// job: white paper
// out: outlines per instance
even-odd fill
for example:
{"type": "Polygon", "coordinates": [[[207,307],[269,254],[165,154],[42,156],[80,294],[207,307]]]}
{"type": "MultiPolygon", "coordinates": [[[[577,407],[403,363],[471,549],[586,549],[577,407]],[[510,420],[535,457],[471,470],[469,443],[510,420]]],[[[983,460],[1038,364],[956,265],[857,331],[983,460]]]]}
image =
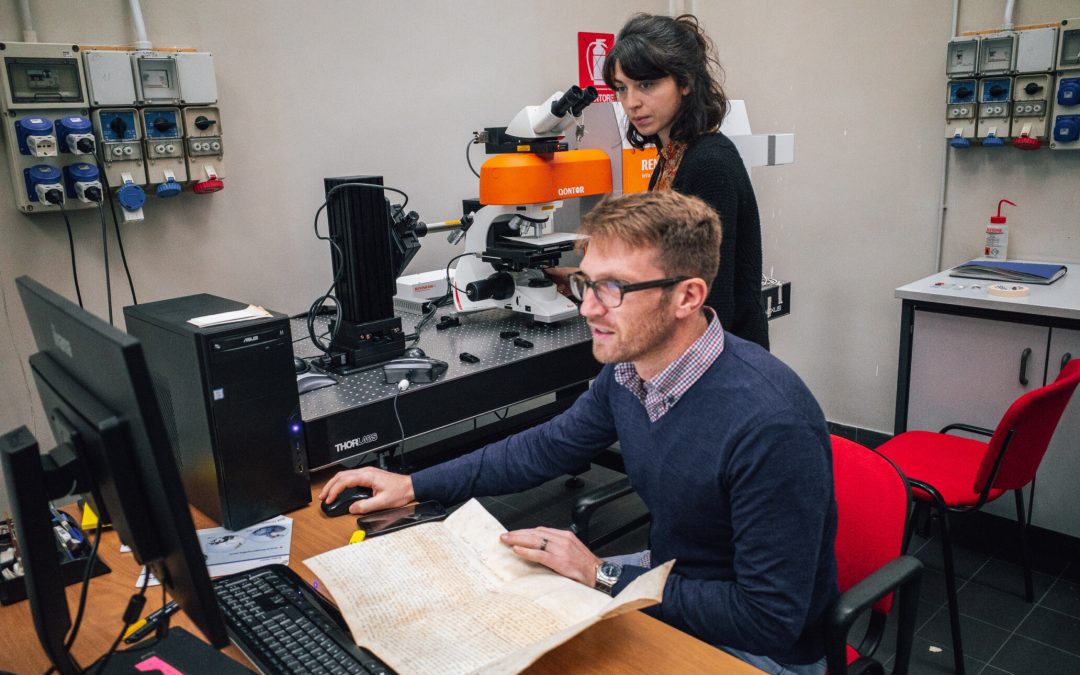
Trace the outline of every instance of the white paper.
{"type": "Polygon", "coordinates": [[[642,575],[615,598],[561,576],[540,565],[523,560],[498,540],[504,528],[473,499],[443,522],[427,523],[337,549],[305,561],[338,603],[355,639],[403,675],[486,672],[516,672],[601,619],[660,602],[671,563],[642,575]]]}
{"type": "MultiPolygon", "coordinates": [[[[211,577],[224,576],[271,564],[288,564],[291,544],[292,519],[286,516],[278,516],[237,531],[232,531],[222,527],[201,529],[196,532],[211,577]]],[[[146,570],[144,566],[136,582],[136,587],[141,587],[146,570]]],[[[147,586],[160,585],[159,581],[151,574],[147,586]]]]}
{"type": "Polygon", "coordinates": [[[272,314],[260,306],[249,305],[245,309],[193,318],[188,320],[188,322],[198,327],[204,327],[237,322],[261,318],[272,318],[272,314]]]}

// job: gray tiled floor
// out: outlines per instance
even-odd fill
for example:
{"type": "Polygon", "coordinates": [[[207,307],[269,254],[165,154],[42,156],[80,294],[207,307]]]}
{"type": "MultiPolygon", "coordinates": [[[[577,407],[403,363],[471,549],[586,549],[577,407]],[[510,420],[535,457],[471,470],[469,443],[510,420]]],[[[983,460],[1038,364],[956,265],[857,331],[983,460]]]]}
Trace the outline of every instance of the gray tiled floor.
{"type": "MultiPolygon", "coordinates": [[[[959,601],[968,673],[972,675],[1080,674],[1080,562],[1053,552],[1044,552],[1035,562],[1036,603],[1029,604],[1023,600],[1023,575],[1016,558],[1011,531],[989,542],[965,540],[962,521],[953,527],[961,544],[957,545],[959,601]]],[[[936,536],[929,539],[915,535],[911,551],[928,566],[922,584],[917,631],[910,672],[915,675],[954,672],[940,543],[936,536]]],[[[583,487],[568,487],[562,477],[520,494],[480,500],[509,530],[536,526],[569,527],[572,503],[585,491],[615,481],[620,475],[597,466],[582,476],[583,487]]],[[[599,511],[593,525],[597,534],[644,511],[637,497],[630,497],[599,511]]],[[[647,547],[647,527],[639,528],[598,551],[603,555],[637,551],[647,547]]],[[[876,655],[891,669],[895,644],[892,622],[876,655]]]]}

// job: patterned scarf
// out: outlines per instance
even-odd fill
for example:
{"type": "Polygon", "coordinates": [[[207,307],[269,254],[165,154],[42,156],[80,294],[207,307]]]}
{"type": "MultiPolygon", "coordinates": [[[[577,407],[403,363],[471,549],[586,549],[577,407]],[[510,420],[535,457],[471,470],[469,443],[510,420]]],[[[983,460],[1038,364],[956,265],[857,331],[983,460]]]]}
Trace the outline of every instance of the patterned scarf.
{"type": "Polygon", "coordinates": [[[675,141],[670,142],[660,150],[660,159],[656,170],[660,172],[652,190],[659,191],[670,190],[675,177],[688,146],[687,142],[675,141]]]}

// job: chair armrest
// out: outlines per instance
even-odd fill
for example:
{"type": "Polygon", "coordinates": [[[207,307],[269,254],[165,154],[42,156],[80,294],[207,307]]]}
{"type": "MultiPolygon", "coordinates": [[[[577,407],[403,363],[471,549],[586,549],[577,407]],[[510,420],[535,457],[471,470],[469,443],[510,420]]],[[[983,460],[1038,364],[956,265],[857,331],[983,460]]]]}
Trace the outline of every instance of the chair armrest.
{"type": "Polygon", "coordinates": [[[918,559],[911,556],[899,556],[872,573],[841,595],[833,605],[826,619],[826,652],[828,672],[833,675],[847,672],[846,663],[846,649],[848,634],[855,621],[876,602],[889,593],[898,591],[898,631],[895,672],[905,672],[910,659],[911,645],[915,624],[919,587],[923,565],[918,559]]]}
{"type": "Polygon", "coordinates": [[[571,531],[575,532],[584,543],[588,544],[589,523],[594,512],[602,506],[610,502],[633,493],[633,489],[628,478],[623,478],[583,495],[576,501],[572,510],[572,520],[571,531]]]}
{"type": "Polygon", "coordinates": [[[961,423],[954,423],[942,428],[939,433],[947,433],[952,430],[959,430],[977,434],[989,437],[993,436],[994,430],[982,427],[961,423]]]}

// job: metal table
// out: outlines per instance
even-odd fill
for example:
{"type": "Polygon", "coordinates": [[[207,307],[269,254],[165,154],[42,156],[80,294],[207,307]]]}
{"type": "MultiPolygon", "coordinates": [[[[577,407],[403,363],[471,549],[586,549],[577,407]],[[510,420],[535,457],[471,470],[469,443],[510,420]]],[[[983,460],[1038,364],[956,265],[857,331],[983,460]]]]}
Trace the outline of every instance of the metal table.
{"type": "MultiPolygon", "coordinates": [[[[501,309],[458,315],[462,325],[437,331],[438,315],[423,329],[417,344],[429,357],[446,361],[450,368],[436,383],[414,384],[400,395],[395,384],[385,384],[381,366],[339,377],[339,384],[300,395],[300,405],[311,471],[394,446],[404,440],[397,418],[398,414],[407,439],[552,392],[577,391],[598,374],[601,366],[592,357],[590,331],[580,316],[552,325],[530,322],[524,315],[501,309]],[[534,346],[530,348],[516,346],[513,339],[499,337],[502,331],[516,331],[534,346]],[[464,351],[479,357],[479,363],[468,364],[458,357],[464,351]]],[[[294,342],[295,354],[303,358],[320,355],[309,339],[294,342]]],[[[305,319],[293,319],[292,328],[294,341],[308,333],[305,319]]],[[[420,320],[419,315],[400,313],[407,331],[420,320]]],[[[546,417],[569,406],[573,397],[565,397],[546,417]]],[[[504,435],[515,429],[508,425],[490,435],[504,435]]],[[[327,318],[318,319],[319,332],[326,332],[327,318]]],[[[440,309],[438,314],[454,315],[452,310],[440,309]]]]}

